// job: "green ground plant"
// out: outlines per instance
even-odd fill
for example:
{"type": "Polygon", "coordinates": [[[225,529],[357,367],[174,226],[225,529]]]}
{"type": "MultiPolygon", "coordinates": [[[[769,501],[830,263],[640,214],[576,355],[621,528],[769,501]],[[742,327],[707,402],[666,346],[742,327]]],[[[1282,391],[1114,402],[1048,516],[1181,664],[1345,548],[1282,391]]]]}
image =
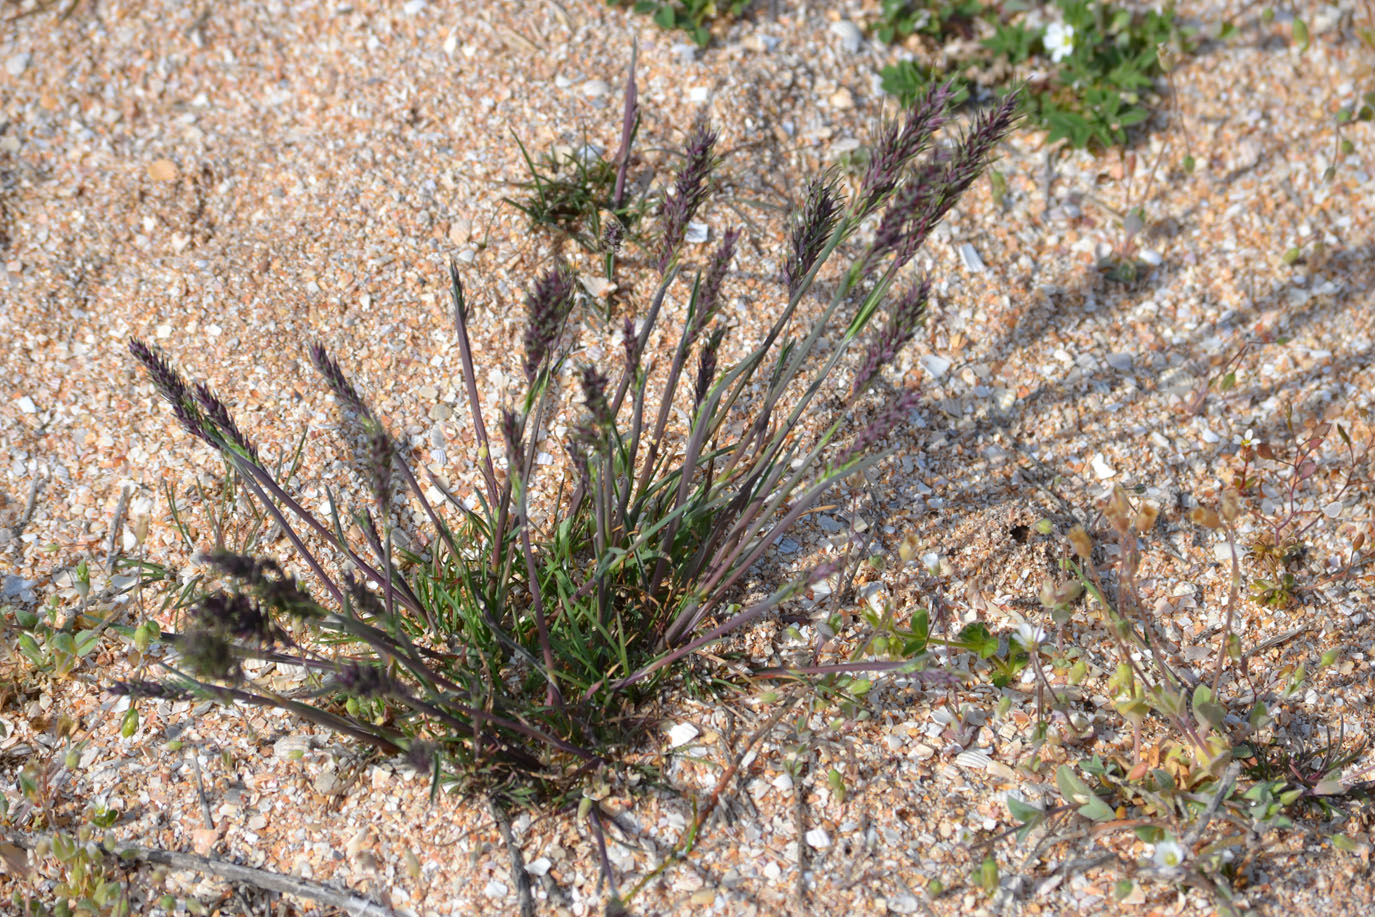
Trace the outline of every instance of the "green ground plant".
{"type": "MultiPolygon", "coordinates": [[[[1231,560],[1230,586],[1214,648],[1206,659],[1187,660],[1156,618],[1155,599],[1143,589],[1140,569],[1159,517],[1158,507],[1118,487],[1100,511],[1107,530],[1100,539],[1078,524],[1065,531],[1060,575],[1048,577],[1038,597],[1049,627],[1027,621],[1012,634],[993,634],[982,624],[969,625],[951,645],[980,659],[975,668],[996,685],[1034,691],[1038,714],[1030,752],[1017,767],[1030,781],[1054,787],[1038,799],[1011,793],[1006,800],[1016,840],[1031,846],[1025,864],[1060,850],[1074,863],[1087,838],[1098,849],[1114,834],[1131,836],[1149,846],[1150,859],[1139,862],[1116,852],[1094,858],[1096,864],[1114,861],[1124,874],[1114,893],[1125,900],[1144,878],[1178,882],[1208,891],[1223,914],[1246,913],[1244,890],[1254,867],[1286,832],[1321,838],[1339,852],[1361,850],[1359,811],[1368,811],[1375,781],[1354,767],[1368,751],[1365,742],[1346,739],[1340,723],[1322,723],[1317,742],[1283,726],[1294,718],[1282,711],[1305,693],[1314,675],[1336,664],[1340,651],[1258,672],[1247,663],[1256,653],[1297,636],[1303,629],[1248,648],[1238,630],[1250,566],[1249,595],[1267,608],[1296,603],[1313,584],[1295,577],[1276,586],[1274,568],[1289,563],[1266,545],[1298,545],[1314,525],[1337,518],[1341,501],[1361,492],[1368,481],[1369,447],[1357,448],[1335,424],[1319,423],[1300,432],[1289,416],[1290,447],[1282,449],[1241,437],[1233,481],[1212,505],[1199,504],[1188,513],[1188,524],[1221,539],[1231,560]],[[1090,692],[1104,694],[1131,738],[1130,754],[1097,753],[1077,760],[1072,750],[1104,729],[1081,714],[1078,700],[1090,692]],[[1067,644],[1062,631],[1074,615],[1092,614],[1112,651],[1105,654],[1082,642],[1067,644]],[[1325,474],[1318,476],[1318,454],[1332,433],[1340,443],[1325,474]],[[1242,528],[1250,531],[1250,550],[1240,545],[1242,528]]],[[[985,859],[969,881],[995,895],[1016,896],[1026,889],[1021,877],[999,878],[996,859],[985,859]]],[[[1346,573],[1363,563],[1364,533],[1354,536],[1346,573]]],[[[1041,537],[1054,538],[1054,524],[1045,519],[1034,528],[1041,537]]],[[[1011,709],[1008,697],[996,715],[1011,709]]]]}
{"type": "MultiPolygon", "coordinates": [[[[991,68],[1034,69],[1044,76],[1028,84],[1022,98],[1030,122],[1048,131],[1049,142],[1063,141],[1070,147],[1100,151],[1127,144],[1129,130],[1147,119],[1159,98],[1153,84],[1163,73],[1159,57],[1162,46],[1177,55],[1193,49],[1193,34],[1177,22],[1172,5],[1140,11],[1098,0],[1065,0],[1036,4],[987,4],[970,0],[959,2],[923,2],[888,0],[874,29],[880,40],[890,41],[917,33],[940,45],[955,37],[983,34],[978,51],[956,62],[960,73],[991,68]],[[1029,14],[1033,8],[1052,16],[1047,24],[1033,24],[1029,14]]],[[[893,63],[880,71],[884,90],[905,100],[946,76],[921,61],[909,59],[893,63]]],[[[967,95],[972,85],[965,81],[959,89],[967,95]]]]}
{"type": "MultiPolygon", "coordinates": [[[[437,478],[424,489],[384,425],[323,345],[310,346],[310,358],[363,443],[372,502],[346,514],[332,492],[323,518],[299,503],[209,386],[187,383],[162,354],[138,340],[130,348],[184,429],[221,454],[238,481],[291,543],[319,592],[309,590],[274,559],[214,546],[201,557],[214,576],[175,632],[164,633],[166,678],[122,682],[113,689],[135,698],[196,696],[280,708],[386,754],[404,755],[439,787],[499,790],[512,799],[559,797],[614,758],[666,677],[687,675],[695,655],[772,611],[844,561],[827,562],[754,598],[742,590],[750,570],[791,527],[842,482],[884,460],[887,435],[906,418],[918,395],[873,396],[884,368],[916,332],[931,285],[904,271],[931,231],[980,173],[1016,119],[1016,96],[980,115],[947,155],[923,158],[948,114],[951,91],[938,86],[881,130],[862,184],[848,203],[826,178],[815,180],[789,226],[778,308],[766,335],[735,364],[717,365],[725,333],[723,289],[739,233],[727,229],[703,267],[686,281],[684,238],[710,187],[716,135],[703,123],[691,131],[652,252],[656,291],[637,322],[628,317],[619,344],[620,367],[579,364],[573,342],[578,298],[568,269],[557,264],[532,283],[522,361],[527,390],[489,429],[481,408],[464,286],[451,265],[453,315],[482,478],[471,503],[454,498],[437,478]],[[875,236],[845,265],[814,324],[792,320],[823,269],[872,213],[879,218],[875,236]],[[564,483],[542,479],[539,430],[570,408],[583,416],[563,445],[569,457],[564,483]],[[687,294],[666,376],[650,376],[646,348],[676,284],[687,294]],[[309,673],[307,685],[287,696],[254,681],[243,664],[253,659],[289,663],[309,673]],[[433,524],[423,551],[397,548],[395,509],[410,500],[433,524]],[[819,398],[848,352],[868,339],[849,385],[828,400],[819,398]],[[581,392],[581,408],[566,403],[568,387],[581,392]],[[671,423],[675,407],[687,413],[686,425],[671,423]]],[[[908,662],[871,660],[846,668],[900,668],[908,662]]]]}
{"type": "Polygon", "coordinates": [[[605,0],[608,6],[631,7],[636,13],[649,15],[658,26],[667,30],[680,30],[688,34],[697,45],[706,46],[711,40],[710,26],[716,21],[727,21],[744,13],[752,4],[754,0],[605,0]]]}
{"type": "MultiPolygon", "coordinates": [[[[135,880],[132,867],[101,844],[101,836],[110,823],[111,813],[92,807],[86,814],[88,820],[73,832],[58,830],[44,836],[34,845],[32,871],[46,877],[42,897],[16,891],[10,901],[14,913],[32,917],[68,917],[75,914],[101,915],[105,917],[126,917],[132,912],[131,882],[135,880]]],[[[31,871],[30,864],[16,862],[12,865],[25,874],[31,871]]],[[[30,881],[37,887],[37,876],[31,876],[30,881]]]]}
{"type": "Polygon", "coordinates": [[[601,257],[604,285],[599,291],[608,320],[614,311],[616,267],[625,247],[630,243],[647,252],[655,240],[645,238],[640,231],[643,220],[657,202],[649,198],[648,187],[636,194],[628,185],[640,118],[635,71],[638,49],[632,55],[623,95],[623,108],[619,148],[612,159],[605,159],[600,150],[585,141],[578,150],[551,150],[535,160],[522,142],[516,138],[530,177],[517,185],[525,196],[503,199],[528,217],[531,228],[552,232],[559,243],[569,239],[586,252],[601,257]]]}

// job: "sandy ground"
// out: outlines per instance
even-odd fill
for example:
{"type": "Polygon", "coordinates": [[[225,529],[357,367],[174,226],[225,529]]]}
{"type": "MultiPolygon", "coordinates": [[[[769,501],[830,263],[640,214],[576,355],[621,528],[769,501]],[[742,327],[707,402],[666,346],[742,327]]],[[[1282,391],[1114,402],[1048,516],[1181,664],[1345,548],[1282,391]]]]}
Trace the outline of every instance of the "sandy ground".
{"type": "MultiPolygon", "coordinates": [[[[57,600],[74,611],[73,566],[91,557],[100,591],[120,494],[131,494],[115,552],[185,567],[191,553],[169,521],[164,491],[216,480],[220,462],[183,435],[126,353],[129,336],[152,340],[226,396],[247,431],[275,460],[306,434],[299,493],[318,505],[326,487],[355,485],[329,402],[304,357],[307,342],[326,341],[424,463],[462,491],[478,480],[446,299],[445,262],[455,257],[468,280],[491,409],[516,376],[521,293],[552,252],[501,199],[523,175],[516,143],[617,146],[620,86],[637,39],[646,165],[662,164],[701,110],[722,130],[722,186],[701,217],[714,233],[741,224],[746,240],[727,293],[742,340],[777,308],[783,210],[818,169],[845,160],[891,103],[873,77],[892,52],[872,43],[850,52],[832,23],[873,15],[873,3],[780,3],[724,30],[707,52],[594,0],[467,3],[148,2],[32,12],[0,30],[0,453],[0,570],[11,609],[57,600]]],[[[1092,520],[1114,485],[1162,507],[1140,586],[1174,642],[1209,649],[1221,625],[1230,573],[1212,536],[1186,519],[1238,471],[1244,436],[1283,450],[1324,421],[1339,421],[1357,443],[1370,438],[1373,251],[1371,125],[1345,128],[1357,151],[1334,161],[1333,113],[1371,85],[1371,60],[1342,18],[1356,6],[1300,3],[1314,38],[1302,56],[1248,3],[1187,3],[1180,13],[1199,25],[1232,18],[1237,37],[1204,46],[1174,73],[1179,119],[1160,115],[1127,160],[1049,151],[1035,132],[1018,133],[1000,153],[1006,197],[980,182],[920,255],[937,286],[930,323],[892,377],[926,391],[892,465],[781,546],[784,567],[859,516],[882,528],[875,548],[892,562],[867,576],[861,599],[908,613],[919,604],[1003,632],[1041,613],[1035,597],[1063,542],[1029,526],[1092,520]],[[1120,213],[1143,206],[1139,281],[1114,283],[1094,266],[1121,244],[1120,213]],[[1234,368],[1234,387],[1209,385],[1234,368]]],[[[1128,902],[1113,903],[1112,885],[1151,855],[1127,834],[1043,852],[991,838],[1011,827],[1004,796],[1056,791],[1015,771],[1028,746],[1034,693],[979,683],[954,695],[895,678],[878,683],[859,722],[822,710],[785,717],[743,771],[687,863],[670,868],[630,902],[635,913],[1209,912],[1210,898],[1145,873],[1128,902]],[[970,885],[969,874],[992,849],[1005,879],[996,901],[970,885]],[[1058,871],[1093,848],[1114,861],[1058,871]],[[952,890],[928,899],[932,879],[952,890]]],[[[388,763],[357,769],[353,749],[281,715],[149,703],[134,737],[119,737],[122,705],[98,687],[127,670],[126,648],[114,641],[73,679],[22,679],[0,693],[0,767],[9,796],[22,767],[48,772],[61,819],[94,804],[119,810],[115,836],[347,886],[419,915],[513,912],[517,905],[506,852],[484,804],[442,796],[388,763]],[[55,765],[79,738],[79,767],[55,765]]],[[[1311,519],[1304,603],[1283,611],[1243,602],[1237,628],[1265,682],[1336,649],[1341,661],[1313,674],[1281,715],[1293,735],[1313,739],[1340,723],[1353,743],[1372,733],[1370,571],[1340,572],[1371,521],[1368,481],[1343,489],[1342,443],[1330,435],[1297,499],[1311,519]]],[[[685,749],[652,734],[642,754],[662,765],[673,786],[651,790],[616,782],[606,797],[609,863],[623,892],[660,863],[747,735],[773,711],[757,690],[708,704],[666,699],[664,725],[692,722],[702,733],[685,749]]],[[[1335,853],[1318,830],[1270,835],[1243,882],[1246,902],[1266,912],[1361,914],[1375,896],[1368,855],[1335,853]]],[[[594,838],[567,812],[514,823],[541,913],[592,913],[604,899],[594,838]]],[[[1130,754],[1130,738],[1106,700],[1086,689],[1083,706],[1097,738],[1063,756],[1130,754]]],[[[247,910],[218,883],[174,871],[167,889],[247,910]]],[[[790,638],[767,621],[746,642],[776,654],[790,638]]],[[[1274,515],[1258,495],[1242,530],[1254,534],[1274,515]]],[[[50,872],[0,882],[51,895],[50,872]]],[[[205,510],[189,497],[195,539],[210,538],[205,510]]],[[[119,603],[104,609],[128,622],[156,607],[119,603]]],[[[1084,618],[1065,638],[1103,641],[1084,618]]],[[[1264,470],[1275,502],[1285,481],[1277,465],[1264,470]]]]}

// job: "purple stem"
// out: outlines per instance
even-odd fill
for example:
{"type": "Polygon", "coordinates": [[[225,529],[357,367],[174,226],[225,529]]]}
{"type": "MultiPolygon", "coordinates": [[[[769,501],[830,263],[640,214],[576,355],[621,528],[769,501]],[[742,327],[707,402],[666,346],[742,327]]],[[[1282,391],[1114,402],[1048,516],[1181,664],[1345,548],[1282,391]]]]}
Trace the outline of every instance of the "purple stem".
{"type": "Polygon", "coordinates": [[[632,56],[624,96],[624,112],[620,147],[617,156],[617,172],[612,201],[612,211],[618,210],[623,204],[625,186],[628,170],[632,142],[638,118],[637,89],[635,74],[638,51],[638,39],[632,44],[632,56]]]}
{"type": "Polygon", "coordinates": [[[491,457],[491,444],[483,419],[476,383],[476,373],[466,323],[466,306],[461,282],[458,275],[456,261],[450,259],[451,293],[454,303],[454,318],[463,369],[463,376],[468,395],[478,449],[483,459],[482,469],[488,488],[491,505],[494,509],[498,502],[498,489],[491,457]]]}

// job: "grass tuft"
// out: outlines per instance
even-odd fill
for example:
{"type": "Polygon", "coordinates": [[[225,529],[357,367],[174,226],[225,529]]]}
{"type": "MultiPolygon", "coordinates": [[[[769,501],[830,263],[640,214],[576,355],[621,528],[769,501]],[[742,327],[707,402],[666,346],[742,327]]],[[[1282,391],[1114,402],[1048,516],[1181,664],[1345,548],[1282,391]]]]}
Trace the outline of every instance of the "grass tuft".
{"type": "MultiPolygon", "coordinates": [[[[212,575],[193,600],[182,631],[161,636],[175,650],[157,687],[143,679],[116,687],[133,698],[187,691],[222,702],[275,706],[388,753],[404,755],[441,785],[504,786],[514,794],[561,795],[587,770],[612,760],[664,679],[688,673],[687,660],[773,611],[837,567],[830,561],[741,605],[747,573],[841,482],[880,463],[920,395],[914,388],[871,397],[870,384],[911,338],[930,290],[925,279],[902,280],[907,263],[1015,124],[1014,100],[980,116],[948,153],[921,158],[949,100],[937,91],[913,106],[886,144],[885,173],[847,202],[825,178],[813,186],[792,225],[786,283],[767,333],[735,363],[722,367],[724,291],[740,234],[727,230],[702,269],[689,272],[683,251],[687,225],[701,210],[716,162],[714,131],[703,121],[690,134],[652,247],[653,297],[627,330],[621,366],[572,366],[576,297],[570,271],[558,264],[534,281],[526,298],[525,393],[501,410],[494,441],[483,418],[464,287],[451,264],[453,316],[483,478],[471,506],[448,495],[435,507],[377,416],[322,344],[309,349],[326,386],[368,434],[373,501],[342,518],[331,495],[331,518],[323,518],[294,499],[208,388],[187,385],[169,359],[137,340],[129,346],[183,426],[222,455],[233,473],[286,537],[315,583],[309,590],[273,559],[216,549],[201,558],[212,575]],[[538,523],[531,505],[546,473],[535,459],[547,424],[565,410],[583,415],[564,444],[573,480],[538,523]],[[665,374],[651,374],[648,351],[652,332],[667,325],[670,294],[687,298],[665,374]],[[432,546],[424,555],[398,549],[393,508],[405,498],[421,506],[433,532],[404,542],[432,546]],[[253,680],[248,662],[265,660],[298,666],[309,675],[301,690],[285,695],[253,680]],[[875,335],[851,385],[836,371],[879,309],[891,300],[888,322],[875,335]],[[794,316],[831,262],[842,278],[814,323],[799,326],[794,316]],[[865,215],[883,210],[881,238],[852,247],[865,215]],[[565,394],[562,379],[572,371],[580,401],[565,394]],[[819,398],[828,385],[842,398],[819,398]],[[696,373],[684,380],[695,350],[696,373]]],[[[855,661],[857,669],[898,668],[907,660],[855,661]]]]}

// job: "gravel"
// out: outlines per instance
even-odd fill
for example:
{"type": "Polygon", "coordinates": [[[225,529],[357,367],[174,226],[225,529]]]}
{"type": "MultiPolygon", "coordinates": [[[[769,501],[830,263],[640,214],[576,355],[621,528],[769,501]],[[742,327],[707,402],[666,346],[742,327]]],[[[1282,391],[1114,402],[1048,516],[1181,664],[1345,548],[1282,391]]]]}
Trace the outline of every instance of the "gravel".
{"type": "MultiPolygon", "coordinates": [[[[158,341],[193,378],[209,381],[271,460],[285,459],[305,431],[298,490],[309,506],[357,488],[331,402],[309,372],[305,342],[324,340],[415,454],[461,498],[471,498],[479,474],[447,304],[447,259],[457,256],[468,286],[487,411],[494,413],[519,370],[520,295],[555,247],[500,200],[524,174],[513,131],[532,149],[619,146],[619,90],[638,39],[642,150],[673,150],[701,111],[722,131],[723,187],[698,218],[713,234],[743,224],[747,234],[726,293],[734,347],[747,346],[777,309],[784,206],[893,103],[873,87],[883,48],[863,39],[876,3],[764,4],[697,55],[643,17],[590,0],[464,4],[190,4],[153,0],[138,7],[57,4],[11,22],[0,94],[0,335],[0,533],[20,525],[32,481],[43,481],[34,517],[3,545],[5,602],[78,608],[69,573],[83,557],[101,569],[122,488],[135,488],[126,550],[190,573],[190,550],[169,518],[165,487],[189,503],[221,473],[220,461],[183,435],[126,354],[129,336],[158,341]]],[[[836,518],[863,510],[876,538],[859,582],[903,623],[920,607],[954,627],[981,620],[999,634],[1040,613],[1036,591],[1064,554],[1062,534],[1073,519],[1092,521],[1115,485],[1162,506],[1140,577],[1162,627],[1207,664],[1230,586],[1230,564],[1186,517],[1238,472],[1241,433],[1281,445],[1289,407],[1300,430],[1335,421],[1359,444],[1372,434],[1371,124],[1343,127],[1358,151],[1334,164],[1329,116],[1352,94],[1352,51],[1330,24],[1301,57],[1241,2],[1182,2],[1189,22],[1237,21],[1241,37],[1207,45],[1172,74],[1188,135],[1158,117],[1136,148],[1134,176],[1117,155],[1050,154],[1041,135],[1023,131],[1000,151],[1005,199],[979,181],[917,260],[936,282],[928,323],[887,381],[924,390],[918,418],[894,434],[895,460],[836,496],[836,518]],[[1096,260],[1123,245],[1115,214],[1144,206],[1142,276],[1130,285],[1107,278],[1096,260]]],[[[1043,790],[1014,769],[1028,756],[1035,692],[974,679],[956,694],[896,673],[876,679],[852,721],[820,708],[786,720],[759,746],[686,862],[669,868],[632,903],[642,913],[985,912],[990,902],[967,883],[989,840],[1011,827],[1003,796],[1043,790]],[[798,844],[807,845],[806,899],[798,899],[798,844]],[[965,721],[1008,698],[1006,715],[965,721]],[[811,769],[794,769],[799,747],[815,757],[811,769]],[[955,890],[928,902],[931,879],[955,890]],[[844,778],[843,801],[825,775],[844,778]]],[[[427,780],[384,762],[347,783],[338,740],[269,710],[193,711],[189,702],[141,702],[139,732],[121,738],[119,707],[85,679],[65,679],[7,706],[0,775],[9,787],[28,762],[61,760],[51,709],[75,722],[91,754],[58,800],[75,817],[88,799],[110,799],[117,836],[174,849],[194,848],[386,894],[400,913],[464,914],[517,908],[507,857],[483,804],[431,791],[427,780]],[[210,830],[189,756],[166,751],[174,735],[199,750],[210,830]]],[[[1241,602],[1236,626],[1246,646],[1305,628],[1257,657],[1251,670],[1277,671],[1339,648],[1342,661],[1311,676],[1312,697],[1294,698],[1294,717],[1341,718],[1348,740],[1371,736],[1375,715],[1350,692],[1371,680],[1370,572],[1335,575],[1372,522],[1366,482],[1339,495],[1343,451],[1330,436],[1301,499],[1319,519],[1309,535],[1313,604],[1285,610],[1241,602]]],[[[596,805],[625,830],[607,831],[622,891],[658,867],[774,702],[750,686],[719,702],[663,697],[665,721],[700,730],[680,755],[668,729],[651,731],[634,754],[661,775],[652,788],[615,775],[596,805]]],[[[600,856],[587,826],[565,813],[536,819],[520,839],[542,912],[584,914],[600,909],[600,856]]],[[[1290,843],[1257,872],[1247,899],[1301,913],[1346,913],[1375,894],[1368,873],[1290,843]]],[[[1119,873],[1100,867],[1060,882],[1038,861],[1026,913],[1093,914],[1106,907],[1119,873]]],[[[797,604],[799,646],[778,621],[762,622],[732,648],[765,665],[813,648],[833,600],[815,595],[797,604]]],[[[785,575],[842,536],[808,518],[760,575],[785,575]]],[[[1131,738],[1087,696],[1097,739],[1060,757],[1130,755],[1131,738]]],[[[1208,913],[1203,894],[1145,881],[1138,912],[1208,913]]],[[[845,599],[831,654],[859,650],[863,598],[845,599]]],[[[158,606],[120,598],[87,609],[129,623],[158,606]]],[[[101,652],[96,681],[131,674],[127,648],[101,652]]],[[[1018,869],[1030,847],[996,846],[1004,872],[1018,869]]],[[[1065,640],[1104,638],[1081,612],[1065,640]]],[[[1139,863],[1150,851],[1124,835],[1121,856],[1139,863]]],[[[200,880],[173,873],[168,889],[183,895],[200,880]]],[[[552,424],[544,454],[564,455],[552,424]]],[[[271,671],[287,691],[300,674],[271,671]]],[[[201,516],[195,550],[213,536],[201,516]]],[[[1326,5],[1298,4],[1313,23],[1326,5]]]]}

